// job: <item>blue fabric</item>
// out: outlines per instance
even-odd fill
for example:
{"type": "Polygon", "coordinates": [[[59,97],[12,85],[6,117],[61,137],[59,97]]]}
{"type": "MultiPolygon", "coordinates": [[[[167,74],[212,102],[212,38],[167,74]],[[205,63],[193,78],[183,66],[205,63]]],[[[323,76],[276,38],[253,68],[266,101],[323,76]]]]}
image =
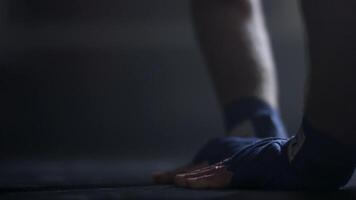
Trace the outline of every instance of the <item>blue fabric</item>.
{"type": "Polygon", "coordinates": [[[255,138],[244,138],[229,136],[231,137],[226,137],[216,138],[211,140],[205,145],[200,149],[193,160],[193,163],[197,164],[205,162],[208,162],[209,164],[213,164],[221,161],[228,158],[241,150],[247,146],[254,143],[254,142],[259,139],[255,138]]]}
{"type": "Polygon", "coordinates": [[[228,137],[215,139],[208,143],[195,157],[194,162],[198,163],[203,161],[207,161],[211,164],[224,160],[224,164],[234,173],[230,186],[234,188],[275,189],[336,189],[346,184],[351,177],[355,166],[354,154],[355,152],[353,148],[345,146],[313,129],[305,119],[302,126],[305,139],[293,160],[288,156],[290,146],[298,142],[295,137],[288,139],[278,138],[274,137],[262,139],[254,138],[248,138],[228,137]]]}
{"type": "Polygon", "coordinates": [[[355,158],[356,148],[353,146],[349,146],[341,144],[336,140],[317,130],[304,118],[302,127],[305,135],[305,141],[302,147],[291,164],[296,173],[300,176],[304,183],[304,187],[309,188],[323,189],[326,188],[338,188],[346,184],[353,174],[356,162],[355,158]]]}
{"type": "Polygon", "coordinates": [[[249,98],[244,98],[237,101],[229,104],[224,107],[224,116],[227,130],[230,131],[237,126],[243,122],[247,120],[251,120],[253,127],[255,131],[255,136],[260,138],[271,137],[277,137],[286,138],[286,132],[278,111],[279,110],[274,109],[269,105],[263,101],[257,98],[253,97],[247,97],[249,98]]]}

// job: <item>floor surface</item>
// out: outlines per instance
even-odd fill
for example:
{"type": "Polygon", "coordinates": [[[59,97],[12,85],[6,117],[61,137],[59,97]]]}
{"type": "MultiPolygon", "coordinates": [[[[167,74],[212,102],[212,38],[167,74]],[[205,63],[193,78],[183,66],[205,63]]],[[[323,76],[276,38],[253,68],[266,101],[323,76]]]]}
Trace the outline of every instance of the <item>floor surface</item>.
{"type": "Polygon", "coordinates": [[[52,162],[15,161],[4,163],[0,166],[0,199],[90,199],[236,199],[243,200],[248,199],[265,200],[272,199],[276,200],[283,199],[299,200],[306,199],[335,199],[339,200],[350,199],[356,199],[356,178],[354,177],[344,189],[337,191],[309,192],[301,191],[269,191],[247,190],[193,190],[181,188],[169,185],[153,185],[150,179],[150,173],[157,170],[170,168],[178,164],[173,162],[159,162],[131,161],[127,162],[93,161],[72,161],[52,162]]]}

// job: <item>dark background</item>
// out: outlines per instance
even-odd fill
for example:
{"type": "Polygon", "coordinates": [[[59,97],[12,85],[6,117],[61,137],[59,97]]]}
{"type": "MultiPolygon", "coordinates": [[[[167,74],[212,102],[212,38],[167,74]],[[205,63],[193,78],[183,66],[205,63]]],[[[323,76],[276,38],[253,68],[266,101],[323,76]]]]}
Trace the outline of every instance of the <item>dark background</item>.
{"type": "MultiPolygon", "coordinates": [[[[1,159],[115,159],[119,160],[132,159],[149,159],[190,158],[193,152],[208,139],[223,134],[222,118],[210,80],[194,34],[190,16],[189,1],[143,0],[107,0],[103,1],[85,0],[47,1],[2,0],[0,4],[0,153],[1,159]]],[[[281,111],[289,132],[294,134],[300,122],[305,64],[303,35],[296,1],[264,0],[267,19],[278,69],[281,93],[281,111]]]]}

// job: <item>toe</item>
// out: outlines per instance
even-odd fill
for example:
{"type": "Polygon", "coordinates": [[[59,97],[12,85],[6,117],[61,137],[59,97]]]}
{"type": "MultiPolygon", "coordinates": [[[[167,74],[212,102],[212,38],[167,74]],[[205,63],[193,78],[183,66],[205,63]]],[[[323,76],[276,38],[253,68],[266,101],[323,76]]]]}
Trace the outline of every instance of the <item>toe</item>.
{"type": "Polygon", "coordinates": [[[210,174],[206,174],[201,176],[188,178],[186,180],[186,186],[190,188],[199,189],[215,189],[224,188],[228,186],[231,180],[232,175],[233,174],[225,169],[220,169],[210,174]]]}
{"type": "Polygon", "coordinates": [[[177,174],[185,173],[188,172],[193,171],[197,169],[203,168],[203,167],[207,166],[207,163],[201,163],[203,164],[194,165],[190,165],[178,168],[174,170],[163,172],[157,172],[152,175],[152,177],[155,183],[162,184],[170,184],[174,182],[174,179],[177,174]]]}

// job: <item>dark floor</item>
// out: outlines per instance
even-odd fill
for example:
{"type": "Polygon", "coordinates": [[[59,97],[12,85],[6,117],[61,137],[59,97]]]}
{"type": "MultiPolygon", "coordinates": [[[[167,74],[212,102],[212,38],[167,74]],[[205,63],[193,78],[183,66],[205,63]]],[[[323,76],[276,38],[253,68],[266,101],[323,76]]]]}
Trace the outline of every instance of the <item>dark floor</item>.
{"type": "Polygon", "coordinates": [[[244,190],[192,190],[166,185],[153,185],[148,175],[153,171],[173,167],[177,163],[171,162],[152,162],[137,161],[123,162],[119,163],[106,161],[89,161],[45,162],[17,162],[2,163],[0,175],[0,199],[237,199],[241,200],[248,199],[293,199],[297,200],[302,199],[335,199],[339,200],[350,199],[356,199],[356,178],[354,177],[344,189],[339,191],[310,192],[300,191],[266,191],[244,190]]]}
{"type": "Polygon", "coordinates": [[[274,191],[256,191],[236,190],[224,191],[202,190],[190,190],[168,186],[134,186],[132,187],[102,188],[62,190],[27,192],[22,192],[10,193],[2,195],[0,199],[237,199],[241,200],[250,199],[262,200],[275,199],[273,200],[286,199],[296,200],[305,199],[333,199],[337,200],[352,199],[356,199],[356,190],[329,191],[325,192],[296,192],[274,191]]]}

